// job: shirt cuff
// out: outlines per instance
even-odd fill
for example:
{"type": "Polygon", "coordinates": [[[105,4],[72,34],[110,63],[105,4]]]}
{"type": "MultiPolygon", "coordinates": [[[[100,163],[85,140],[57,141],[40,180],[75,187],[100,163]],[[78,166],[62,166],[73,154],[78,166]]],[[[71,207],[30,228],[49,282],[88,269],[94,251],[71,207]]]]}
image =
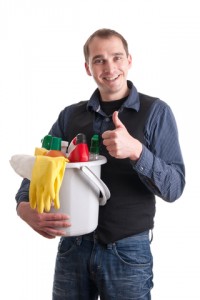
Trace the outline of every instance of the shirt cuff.
{"type": "Polygon", "coordinates": [[[135,171],[140,174],[144,176],[146,176],[151,177],[153,162],[153,155],[143,144],[143,147],[141,155],[139,159],[135,162],[131,163],[135,171]]]}

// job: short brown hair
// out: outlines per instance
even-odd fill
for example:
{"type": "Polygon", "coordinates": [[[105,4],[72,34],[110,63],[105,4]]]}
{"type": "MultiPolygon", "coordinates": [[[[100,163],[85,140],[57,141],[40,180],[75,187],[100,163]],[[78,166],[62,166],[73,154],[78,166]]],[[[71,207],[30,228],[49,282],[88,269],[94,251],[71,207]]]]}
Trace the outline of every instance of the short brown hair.
{"type": "Polygon", "coordinates": [[[88,62],[89,54],[89,45],[92,40],[96,37],[103,38],[109,38],[113,36],[117,37],[122,41],[124,49],[128,57],[129,53],[128,48],[128,44],[124,37],[119,33],[113,30],[105,28],[95,31],[89,38],[88,38],[83,48],[84,53],[85,61],[88,62]]]}

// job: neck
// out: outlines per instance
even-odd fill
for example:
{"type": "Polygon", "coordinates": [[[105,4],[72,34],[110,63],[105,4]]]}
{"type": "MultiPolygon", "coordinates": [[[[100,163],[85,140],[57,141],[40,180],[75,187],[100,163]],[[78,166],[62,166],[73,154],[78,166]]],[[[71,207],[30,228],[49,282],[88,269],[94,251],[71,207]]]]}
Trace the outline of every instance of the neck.
{"type": "Polygon", "coordinates": [[[103,102],[107,102],[119,100],[128,96],[129,94],[129,89],[127,85],[125,92],[124,90],[122,93],[122,91],[114,93],[106,94],[101,93],[101,92],[100,90],[101,99],[103,102]]]}

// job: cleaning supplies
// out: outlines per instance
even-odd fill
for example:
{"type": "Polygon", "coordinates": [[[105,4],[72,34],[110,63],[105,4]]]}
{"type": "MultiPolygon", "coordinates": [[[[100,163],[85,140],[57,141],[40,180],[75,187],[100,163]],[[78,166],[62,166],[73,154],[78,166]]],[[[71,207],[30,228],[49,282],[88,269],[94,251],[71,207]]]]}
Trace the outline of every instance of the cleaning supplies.
{"type": "Polygon", "coordinates": [[[45,154],[46,156],[57,157],[61,156],[66,157],[66,154],[61,151],[61,145],[62,139],[57,137],[52,137],[50,148],[50,150],[45,154]]]}
{"type": "Polygon", "coordinates": [[[47,149],[45,150],[50,150],[52,140],[52,136],[51,135],[47,135],[41,140],[42,144],[42,148],[47,149]]]}
{"type": "Polygon", "coordinates": [[[89,151],[88,146],[86,141],[86,137],[83,133],[79,133],[72,141],[69,146],[68,151],[68,158],[70,162],[87,162],[89,159],[89,151]]]}
{"type": "Polygon", "coordinates": [[[67,161],[67,158],[61,157],[50,157],[41,155],[35,156],[35,161],[32,170],[29,193],[29,199],[30,205],[32,209],[37,209],[39,213],[43,213],[43,211],[49,212],[52,205],[57,209],[61,208],[60,207],[59,196],[59,192],[63,178],[67,161]]]}
{"type": "Polygon", "coordinates": [[[98,160],[99,158],[99,136],[98,134],[94,134],[91,139],[90,152],[90,160],[98,160]]]}

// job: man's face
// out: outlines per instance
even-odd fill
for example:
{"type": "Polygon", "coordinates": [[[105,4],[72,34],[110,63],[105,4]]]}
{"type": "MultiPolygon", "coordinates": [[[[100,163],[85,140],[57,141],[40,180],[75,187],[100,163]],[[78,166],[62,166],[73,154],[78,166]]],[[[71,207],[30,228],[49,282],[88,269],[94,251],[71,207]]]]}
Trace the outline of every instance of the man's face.
{"type": "Polygon", "coordinates": [[[102,100],[107,101],[112,100],[116,100],[120,99],[124,97],[128,94],[127,79],[128,70],[130,69],[132,61],[131,56],[126,54],[126,53],[121,40],[117,37],[114,36],[106,39],[96,37],[90,42],[89,47],[89,57],[88,61],[85,65],[86,70],[88,75],[92,76],[97,84],[101,94],[102,100]]]}

